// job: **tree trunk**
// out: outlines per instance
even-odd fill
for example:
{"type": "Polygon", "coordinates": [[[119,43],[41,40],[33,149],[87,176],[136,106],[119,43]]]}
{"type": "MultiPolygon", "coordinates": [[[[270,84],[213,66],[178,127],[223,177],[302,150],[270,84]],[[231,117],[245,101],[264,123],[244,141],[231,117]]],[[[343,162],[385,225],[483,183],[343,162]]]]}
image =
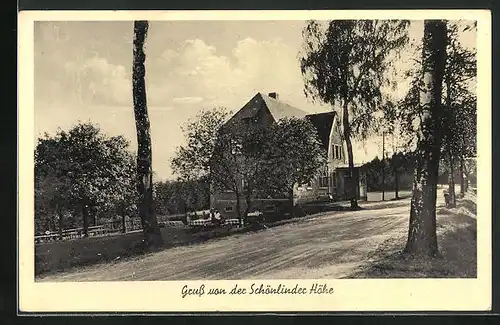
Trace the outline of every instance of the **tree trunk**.
{"type": "Polygon", "coordinates": [[[438,20],[426,20],[424,26],[424,40],[422,56],[424,75],[424,89],[419,98],[423,108],[417,148],[415,153],[417,158],[414,176],[413,194],[411,204],[408,240],[405,249],[405,253],[426,255],[433,256],[438,254],[438,248],[436,232],[436,204],[438,169],[439,165],[441,141],[442,113],[441,96],[446,54],[446,22],[438,20]]]}
{"type": "Polygon", "coordinates": [[[460,158],[460,192],[462,197],[464,196],[466,191],[465,186],[464,172],[465,173],[464,167],[464,163],[462,158],[460,158]]]}
{"type": "Polygon", "coordinates": [[[125,213],[122,212],[121,214],[122,228],[122,233],[126,233],[126,218],[125,213]]]}
{"type": "Polygon", "coordinates": [[[58,226],[59,236],[60,240],[63,240],[63,218],[62,214],[58,212],[58,226]]]}
{"type": "Polygon", "coordinates": [[[383,132],[382,139],[382,201],[385,201],[385,132],[383,132]]]}
{"type": "Polygon", "coordinates": [[[51,227],[50,231],[53,232],[57,230],[57,226],[56,221],[52,219],[51,222],[51,227]]]}
{"type": "Polygon", "coordinates": [[[395,198],[396,200],[399,199],[399,173],[397,169],[398,168],[394,169],[395,179],[395,198]]]}
{"type": "Polygon", "coordinates": [[[355,210],[359,208],[357,200],[356,189],[358,185],[357,178],[354,172],[354,165],[352,144],[351,142],[350,133],[348,105],[348,101],[344,99],[343,108],[343,121],[342,119],[343,127],[343,133],[346,145],[347,152],[348,156],[349,174],[349,181],[350,185],[349,192],[349,197],[351,205],[351,209],[355,210]]]}
{"type": "Polygon", "coordinates": [[[248,218],[248,214],[250,211],[252,200],[250,195],[247,195],[245,199],[246,204],[246,208],[243,215],[243,226],[248,223],[246,221],[248,218]]]}
{"type": "Polygon", "coordinates": [[[450,173],[448,181],[448,191],[449,199],[448,206],[452,208],[456,206],[455,180],[454,161],[453,149],[455,146],[455,136],[453,131],[456,129],[454,114],[451,106],[452,102],[451,81],[450,71],[446,72],[444,80],[446,87],[446,103],[445,107],[446,115],[446,125],[444,128],[446,131],[448,140],[447,141],[447,146],[449,158],[449,169],[450,173]]]}
{"type": "Polygon", "coordinates": [[[382,182],[381,186],[382,188],[382,201],[385,201],[385,164],[383,159],[382,161],[382,182]]]}
{"type": "Polygon", "coordinates": [[[290,210],[289,215],[289,217],[290,219],[295,217],[295,210],[294,201],[293,192],[293,188],[288,191],[289,205],[290,210]]]}
{"type": "Polygon", "coordinates": [[[449,203],[449,207],[455,207],[456,205],[455,183],[455,178],[454,161],[452,152],[450,149],[449,160],[450,172],[448,185],[449,203]]]}
{"type": "Polygon", "coordinates": [[[55,214],[56,212],[56,216],[58,223],[57,221],[58,226],[57,227],[59,238],[61,240],[63,240],[63,228],[62,215],[59,210],[59,207],[56,203],[55,214]]]}
{"type": "Polygon", "coordinates": [[[87,237],[89,236],[88,232],[89,224],[89,212],[88,205],[86,204],[84,204],[82,209],[83,221],[83,237],[87,237]]]}
{"type": "Polygon", "coordinates": [[[152,163],[152,159],[150,129],[150,125],[147,108],[146,96],[145,73],[145,55],[143,47],[147,36],[148,26],[148,21],[134,21],[134,28],[133,65],[133,98],[138,147],[137,158],[137,187],[139,195],[139,201],[138,208],[140,217],[147,246],[160,246],[163,242],[154,211],[153,202],[152,163]]]}
{"type": "Polygon", "coordinates": [[[241,209],[240,197],[239,192],[235,191],[236,199],[236,207],[238,218],[240,228],[242,225],[243,219],[241,209]]]}

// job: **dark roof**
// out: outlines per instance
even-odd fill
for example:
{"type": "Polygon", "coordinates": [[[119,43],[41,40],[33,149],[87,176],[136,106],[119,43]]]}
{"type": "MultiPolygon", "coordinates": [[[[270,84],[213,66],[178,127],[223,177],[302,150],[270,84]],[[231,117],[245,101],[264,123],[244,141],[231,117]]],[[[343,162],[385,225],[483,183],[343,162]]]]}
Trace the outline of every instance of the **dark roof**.
{"type": "Polygon", "coordinates": [[[261,93],[258,93],[238,111],[232,116],[228,122],[233,121],[237,121],[256,116],[260,110],[265,107],[269,110],[275,121],[288,117],[307,118],[317,130],[320,140],[324,148],[328,151],[330,133],[336,113],[332,111],[322,113],[308,114],[304,111],[298,108],[292,106],[286,103],[268,96],[261,93]]]}
{"type": "Polygon", "coordinates": [[[316,129],[318,133],[319,138],[324,148],[328,150],[330,134],[334,120],[335,115],[336,115],[335,111],[327,112],[307,115],[306,117],[313,125],[316,129]]]}
{"type": "Polygon", "coordinates": [[[276,121],[283,118],[292,117],[303,118],[308,114],[302,110],[292,106],[286,103],[268,96],[260,93],[258,93],[264,101],[267,107],[273,116],[276,121]]]}
{"type": "Polygon", "coordinates": [[[275,121],[288,117],[293,117],[304,118],[307,114],[306,112],[281,101],[275,99],[261,93],[258,93],[238,111],[233,115],[230,120],[234,121],[249,118],[256,116],[261,109],[265,107],[269,110],[275,121]]]}

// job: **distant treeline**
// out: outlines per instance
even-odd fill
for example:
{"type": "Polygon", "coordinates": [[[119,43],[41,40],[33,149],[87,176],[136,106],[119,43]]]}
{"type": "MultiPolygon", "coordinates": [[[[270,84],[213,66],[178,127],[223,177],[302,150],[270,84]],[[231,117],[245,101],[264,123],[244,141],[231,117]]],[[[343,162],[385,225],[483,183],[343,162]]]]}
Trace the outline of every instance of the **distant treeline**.
{"type": "MultiPolygon", "coordinates": [[[[383,161],[378,157],[376,157],[371,161],[365,164],[367,179],[367,185],[368,191],[383,191],[381,190],[392,191],[396,189],[396,177],[398,181],[398,190],[411,190],[413,185],[414,168],[415,160],[413,153],[403,153],[399,152],[390,157],[386,157],[383,161]]],[[[443,161],[440,165],[438,177],[438,184],[448,184],[449,180],[449,169],[443,161]]],[[[460,180],[460,170],[454,170],[456,183],[460,180]]]]}
{"type": "Polygon", "coordinates": [[[396,153],[391,157],[387,157],[383,160],[376,157],[371,161],[365,164],[367,179],[367,187],[369,191],[396,190],[396,177],[398,180],[398,190],[411,190],[413,182],[413,168],[415,159],[413,157],[410,153],[405,154],[403,153],[396,153]]]}
{"type": "Polygon", "coordinates": [[[196,180],[183,182],[177,181],[167,181],[155,183],[154,193],[155,197],[154,201],[156,213],[160,215],[167,215],[184,214],[188,212],[204,210],[209,209],[210,205],[210,187],[208,182],[202,179],[200,180],[196,180]]]}

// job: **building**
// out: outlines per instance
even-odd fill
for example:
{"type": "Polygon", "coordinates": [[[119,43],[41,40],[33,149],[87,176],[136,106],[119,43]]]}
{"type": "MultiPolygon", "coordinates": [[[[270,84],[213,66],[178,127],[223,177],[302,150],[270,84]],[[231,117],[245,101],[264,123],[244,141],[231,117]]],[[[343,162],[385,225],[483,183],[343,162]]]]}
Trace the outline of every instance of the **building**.
{"type": "MultiPolygon", "coordinates": [[[[309,114],[280,100],[277,93],[270,93],[266,95],[258,93],[227,121],[225,126],[237,125],[235,122],[250,121],[264,125],[268,125],[283,118],[292,117],[308,119],[316,129],[322,146],[327,153],[327,161],[317,177],[306,184],[297,184],[294,189],[293,198],[295,205],[331,198],[336,201],[347,200],[349,191],[356,191],[357,198],[361,200],[366,199],[366,177],[362,166],[355,166],[355,172],[360,182],[355,187],[350,185],[346,152],[342,135],[340,119],[334,111],[314,114],[309,114]]],[[[211,207],[218,209],[226,217],[232,218],[237,217],[236,204],[236,196],[230,191],[211,194],[211,207]]],[[[290,207],[290,199],[282,198],[256,198],[252,202],[254,209],[261,211],[265,214],[281,213],[290,207]]],[[[245,210],[245,202],[240,200],[240,208],[245,210]]]]}

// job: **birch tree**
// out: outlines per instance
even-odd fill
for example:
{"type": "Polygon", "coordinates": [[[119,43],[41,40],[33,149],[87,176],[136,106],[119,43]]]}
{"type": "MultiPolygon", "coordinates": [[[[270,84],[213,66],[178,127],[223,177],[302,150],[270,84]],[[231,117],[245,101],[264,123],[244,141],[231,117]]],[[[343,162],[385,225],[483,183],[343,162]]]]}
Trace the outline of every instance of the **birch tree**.
{"type": "Polygon", "coordinates": [[[419,115],[417,138],[418,138],[417,148],[415,152],[416,162],[410,214],[408,240],[404,251],[411,254],[437,255],[438,251],[436,228],[436,201],[437,183],[440,154],[444,109],[442,103],[442,97],[443,81],[445,73],[447,34],[447,22],[439,20],[425,20],[424,25],[424,33],[422,51],[422,90],[419,96],[421,111],[419,115]]]}
{"type": "MultiPolygon", "coordinates": [[[[465,174],[463,160],[475,154],[476,128],[476,98],[475,94],[476,64],[476,55],[475,50],[464,47],[460,42],[459,35],[461,31],[461,22],[448,22],[447,35],[445,73],[443,79],[442,101],[444,110],[441,149],[441,169],[448,173],[448,190],[451,206],[455,206],[455,186],[456,164],[460,163],[461,185],[461,191],[463,194],[464,186],[463,174],[465,174]]],[[[413,68],[407,71],[407,76],[411,78],[410,87],[406,95],[399,103],[393,113],[396,117],[397,122],[401,124],[400,136],[407,140],[405,147],[410,150],[415,147],[418,136],[419,123],[414,123],[423,112],[420,100],[420,93],[424,87],[422,65],[421,59],[415,58],[413,68]]]]}
{"type": "Polygon", "coordinates": [[[352,144],[352,137],[364,139],[369,135],[374,118],[374,112],[379,110],[384,101],[382,86],[393,86],[393,82],[386,73],[399,52],[408,41],[407,30],[409,21],[387,20],[336,20],[328,22],[326,28],[316,21],[310,21],[303,30],[304,53],[301,54],[300,64],[305,86],[305,94],[314,100],[318,100],[336,107],[341,107],[343,131],[343,136],[347,149],[349,169],[351,177],[349,181],[353,190],[350,194],[351,209],[357,209],[358,205],[354,189],[358,187],[359,181],[354,178],[354,158],[352,144]]]}
{"type": "Polygon", "coordinates": [[[137,173],[136,177],[138,196],[139,194],[138,210],[141,221],[146,243],[149,246],[160,246],[163,242],[161,234],[155,214],[153,203],[152,159],[150,128],[146,98],[145,69],[145,61],[144,44],[146,40],[148,29],[148,21],[134,21],[134,28],[133,53],[133,76],[132,74],[134,112],[138,147],[137,158],[137,173]]]}

